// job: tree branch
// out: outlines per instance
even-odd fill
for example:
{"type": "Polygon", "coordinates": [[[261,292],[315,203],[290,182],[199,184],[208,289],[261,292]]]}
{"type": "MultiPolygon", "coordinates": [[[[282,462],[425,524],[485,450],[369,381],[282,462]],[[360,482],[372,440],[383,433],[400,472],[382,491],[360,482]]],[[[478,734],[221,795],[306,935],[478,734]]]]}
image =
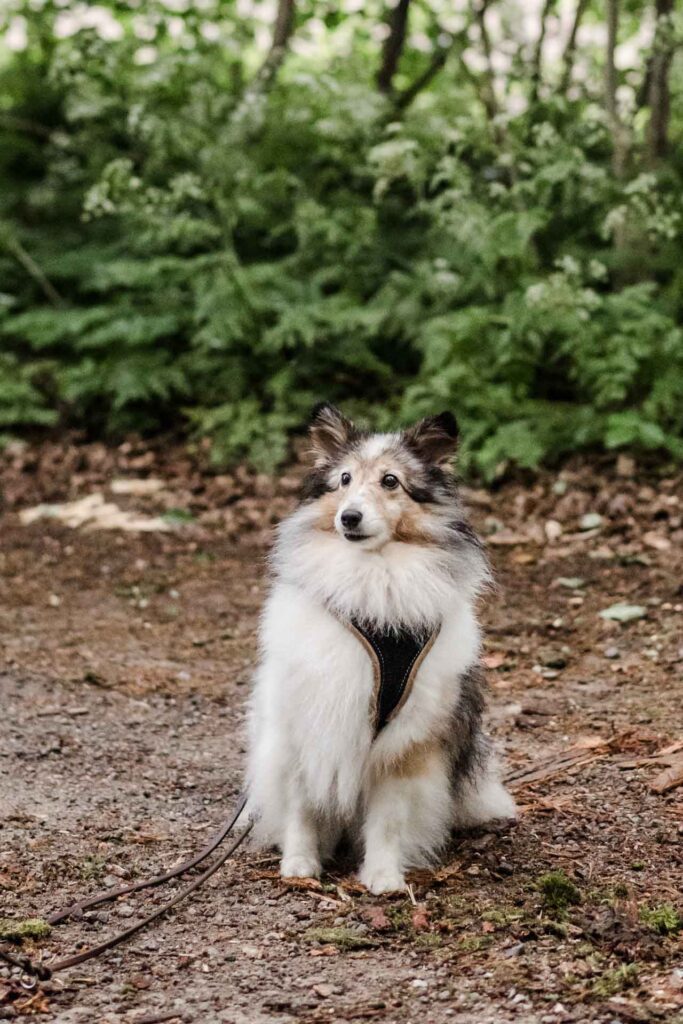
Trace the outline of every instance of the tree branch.
{"type": "Polygon", "coordinates": [[[376,80],[379,91],[385,94],[391,94],[393,90],[393,79],[398,67],[405,43],[408,21],[410,0],[399,0],[388,18],[389,32],[384,42],[380,67],[378,71],[376,80]]]}
{"type": "Polygon", "coordinates": [[[3,233],[0,243],[4,242],[5,247],[41,289],[51,304],[58,307],[63,305],[62,297],[47,277],[42,269],[31,256],[18,239],[3,233]]]}
{"type": "Polygon", "coordinates": [[[438,48],[433,55],[430,62],[422,73],[401,93],[396,98],[396,106],[400,109],[406,109],[421,91],[428,86],[445,64],[451,50],[453,39],[447,44],[438,48]]]}
{"type": "Polygon", "coordinates": [[[555,5],[556,0],[545,0],[540,17],[540,24],[539,33],[534,52],[531,70],[531,102],[535,104],[538,100],[542,74],[543,47],[547,29],[547,21],[555,5]]]}
{"type": "Polygon", "coordinates": [[[577,37],[586,9],[588,5],[588,0],[577,0],[574,18],[563,56],[563,72],[560,87],[561,93],[566,94],[570,84],[572,76],[576,51],[577,37]]]}
{"type": "Polygon", "coordinates": [[[482,99],[487,111],[488,116],[492,119],[500,112],[495,87],[495,78],[492,61],[492,48],[485,17],[491,0],[473,0],[472,6],[475,19],[478,26],[483,53],[486,60],[487,66],[483,84],[482,99]]]}

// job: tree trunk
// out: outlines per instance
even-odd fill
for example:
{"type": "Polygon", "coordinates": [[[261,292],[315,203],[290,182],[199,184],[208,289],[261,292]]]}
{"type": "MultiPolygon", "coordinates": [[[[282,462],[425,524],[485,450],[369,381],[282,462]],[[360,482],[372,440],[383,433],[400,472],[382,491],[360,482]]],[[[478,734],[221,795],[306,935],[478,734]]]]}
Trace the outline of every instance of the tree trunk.
{"type": "Polygon", "coordinates": [[[670,111],[669,74],[673,53],[673,34],[670,19],[673,12],[674,0],[655,0],[656,19],[653,52],[649,67],[648,102],[651,111],[647,134],[650,161],[654,163],[666,155],[668,147],[668,131],[670,111]]]}
{"type": "Polygon", "coordinates": [[[619,16],[619,0],[607,0],[607,39],[605,69],[605,106],[609,119],[613,136],[613,152],[612,165],[614,173],[618,177],[622,176],[626,155],[626,135],[619,116],[617,100],[617,75],[615,61],[615,51],[617,43],[619,16]]]}
{"type": "Polygon", "coordinates": [[[619,11],[619,0],[607,0],[607,41],[605,75],[605,107],[613,125],[618,119],[618,114],[616,94],[617,88],[617,79],[615,61],[615,53],[617,38],[619,11]]]}
{"type": "Polygon", "coordinates": [[[389,33],[383,45],[381,64],[376,79],[379,91],[385,94],[391,94],[393,90],[393,80],[403,51],[407,29],[410,0],[400,0],[393,9],[388,20],[389,28],[389,33]]]}
{"type": "Polygon", "coordinates": [[[274,77],[285,56],[288,44],[294,28],[295,8],[295,0],[278,0],[277,10],[271,46],[258,75],[263,85],[269,83],[274,77]]]}

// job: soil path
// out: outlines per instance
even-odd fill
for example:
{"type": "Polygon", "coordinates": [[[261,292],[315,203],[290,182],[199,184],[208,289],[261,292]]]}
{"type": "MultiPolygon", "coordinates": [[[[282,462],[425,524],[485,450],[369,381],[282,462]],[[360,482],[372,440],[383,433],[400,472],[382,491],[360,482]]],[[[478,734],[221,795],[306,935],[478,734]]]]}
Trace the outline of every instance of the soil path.
{"type": "MultiPolygon", "coordinates": [[[[40,1020],[100,1024],[164,1021],[224,1022],[361,1021],[481,1024],[677,1020],[683,1009],[680,926],[683,873],[683,785],[658,793],[656,780],[667,767],[680,765],[680,752],[665,753],[683,734],[683,490],[680,477],[639,473],[624,459],[618,466],[579,465],[492,493],[468,491],[476,527],[488,538],[500,588],[484,604],[491,693],[489,723],[510,772],[517,773],[578,743],[586,757],[519,790],[522,817],[513,830],[456,837],[441,870],[414,875],[414,897],[371,898],[342,867],[313,887],[283,885],[273,856],[247,849],[176,912],[113,953],[69,972],[49,990],[21,996],[0,974],[0,1016],[40,1014],[40,1020]],[[603,619],[599,611],[624,602],[642,609],[628,624],[603,619]]],[[[255,628],[265,586],[265,546],[273,521],[290,506],[299,469],[275,484],[244,472],[217,478],[184,453],[129,446],[115,450],[66,444],[9,451],[0,478],[6,509],[0,521],[0,917],[32,918],[82,894],[165,868],[201,845],[235,798],[241,780],[245,703],[255,655],[255,628]],[[52,519],[21,526],[18,512],[42,499],[66,501],[99,490],[109,498],[116,477],[162,479],[154,493],[114,498],[125,508],[166,517],[172,531],[143,533],[71,529],[52,519]]],[[[47,958],[99,941],[175,891],[172,887],[86,915],[26,948],[47,958]]]]}

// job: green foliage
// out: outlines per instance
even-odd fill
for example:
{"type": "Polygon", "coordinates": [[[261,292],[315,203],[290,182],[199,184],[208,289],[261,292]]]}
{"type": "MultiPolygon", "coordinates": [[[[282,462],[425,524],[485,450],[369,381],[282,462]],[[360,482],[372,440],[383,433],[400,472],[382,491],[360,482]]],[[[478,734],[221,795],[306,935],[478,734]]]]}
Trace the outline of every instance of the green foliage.
{"type": "MultiPolygon", "coordinates": [[[[316,400],[328,397],[380,427],[448,407],[458,414],[465,440],[461,465],[491,478],[511,464],[527,467],[578,449],[629,447],[683,457],[683,188],[683,150],[653,168],[645,165],[645,120],[634,118],[629,156],[621,177],[612,173],[613,137],[606,117],[593,100],[604,69],[586,53],[588,80],[581,95],[568,97],[552,83],[518,113],[508,110],[493,118],[480,100],[485,82],[464,66],[458,31],[446,67],[404,112],[378,93],[372,77],[379,58],[371,30],[377,10],[325,17],[326,44],[306,57],[292,52],[267,86],[253,72],[264,57],[254,42],[254,20],[223,0],[197,5],[102,3],[110,29],[64,32],[64,19],[83,5],[15,1],[27,33],[26,48],[0,59],[0,433],[71,423],[100,434],[177,429],[212,437],[216,462],[246,458],[270,470],[286,457],[289,439],[316,400]]],[[[531,69],[523,48],[506,73],[506,88],[529,95],[531,69]]],[[[409,40],[397,80],[403,88],[424,69],[426,58],[409,40]]],[[[414,24],[435,45],[437,4],[413,12],[414,24]]],[[[297,30],[305,33],[312,11],[302,5],[297,30]]],[[[633,31],[640,21],[627,13],[622,31],[633,31]]],[[[681,73],[674,65],[672,83],[675,101],[681,73]]]]}

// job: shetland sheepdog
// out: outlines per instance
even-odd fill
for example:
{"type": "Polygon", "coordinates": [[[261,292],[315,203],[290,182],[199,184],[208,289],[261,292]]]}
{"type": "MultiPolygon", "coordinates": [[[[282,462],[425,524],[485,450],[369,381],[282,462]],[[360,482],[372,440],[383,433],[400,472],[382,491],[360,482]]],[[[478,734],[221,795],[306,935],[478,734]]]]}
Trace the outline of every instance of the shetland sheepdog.
{"type": "Polygon", "coordinates": [[[310,430],[313,464],[304,482],[301,504],[278,528],[272,560],[272,586],[261,620],[261,656],[250,705],[250,749],[247,773],[250,814],[261,842],[279,847],[283,877],[317,877],[344,835],[358,846],[361,882],[375,894],[404,889],[406,869],[434,863],[453,829],[516,816],[515,803],[500,780],[497,762],[482,728],[484,682],[480,662],[480,631],[474,604],[490,576],[486,556],[463,511],[451,465],[457,443],[457,422],[449,412],[426,418],[400,433],[370,433],[359,428],[334,407],[324,403],[314,410],[310,430]]]}

